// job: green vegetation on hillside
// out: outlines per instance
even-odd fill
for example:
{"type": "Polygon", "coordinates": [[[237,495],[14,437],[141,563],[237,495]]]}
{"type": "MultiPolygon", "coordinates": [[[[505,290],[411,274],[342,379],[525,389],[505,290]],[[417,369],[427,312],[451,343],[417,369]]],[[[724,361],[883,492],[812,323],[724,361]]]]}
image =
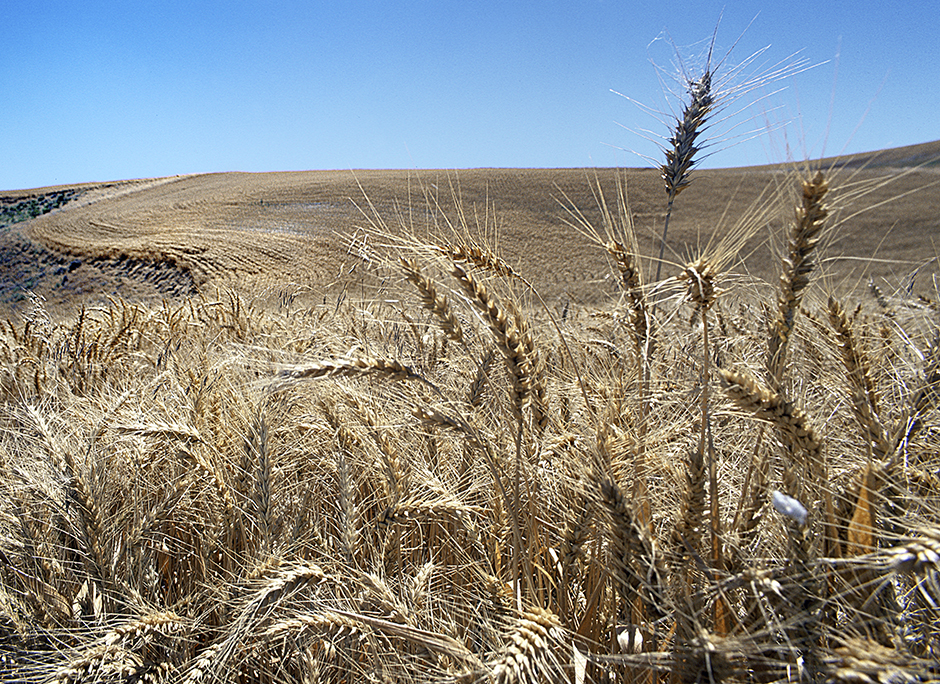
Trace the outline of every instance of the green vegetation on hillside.
{"type": "Polygon", "coordinates": [[[50,212],[61,207],[81,194],[81,190],[73,189],[67,189],[59,191],[52,191],[29,197],[6,197],[0,198],[0,229],[16,223],[28,220],[50,212]]]}

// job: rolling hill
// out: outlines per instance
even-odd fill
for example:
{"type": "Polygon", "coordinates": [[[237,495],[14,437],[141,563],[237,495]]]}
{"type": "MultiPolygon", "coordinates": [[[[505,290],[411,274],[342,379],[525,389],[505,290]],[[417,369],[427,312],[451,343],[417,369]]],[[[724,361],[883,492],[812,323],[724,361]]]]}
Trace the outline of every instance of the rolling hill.
{"type": "MultiPolygon", "coordinates": [[[[116,295],[127,297],[177,297],[218,286],[248,287],[253,290],[298,287],[327,293],[368,279],[383,240],[369,228],[382,222],[388,234],[407,232],[439,234],[462,217],[472,232],[483,230],[548,299],[590,303],[615,291],[604,282],[609,270],[603,251],[573,228],[571,209],[600,226],[596,186],[612,204],[623,180],[642,253],[655,254],[665,212],[665,197],[655,169],[472,169],[407,171],[388,170],[205,174],[0,192],[0,257],[5,272],[0,297],[5,307],[20,308],[28,290],[42,296],[54,307],[116,295]]],[[[940,190],[940,141],[920,145],[815,162],[827,171],[833,188],[830,227],[822,265],[832,284],[851,285],[871,277],[892,287],[902,285],[914,274],[919,289],[931,290],[930,267],[938,253],[940,190]]],[[[731,227],[724,216],[739,216],[749,206],[757,232],[743,253],[743,270],[766,281],[775,278],[776,256],[763,243],[777,241],[795,198],[794,167],[778,166],[699,171],[676,203],[668,241],[673,262],[679,262],[731,227]]]]}

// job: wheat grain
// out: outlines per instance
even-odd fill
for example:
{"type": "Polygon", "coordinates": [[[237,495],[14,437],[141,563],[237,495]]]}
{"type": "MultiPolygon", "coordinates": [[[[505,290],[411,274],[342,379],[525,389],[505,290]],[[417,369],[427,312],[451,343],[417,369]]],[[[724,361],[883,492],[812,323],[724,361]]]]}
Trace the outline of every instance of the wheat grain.
{"type": "Polygon", "coordinates": [[[872,374],[871,364],[866,354],[859,348],[851,324],[840,303],[830,296],[828,303],[829,319],[835,333],[837,345],[849,383],[853,409],[862,429],[866,432],[866,442],[873,451],[873,456],[881,462],[894,453],[894,446],[880,417],[877,394],[872,374]]]}
{"type": "Polygon", "coordinates": [[[940,531],[936,528],[924,528],[919,537],[912,537],[905,543],[893,549],[889,553],[891,567],[897,572],[908,572],[919,574],[940,570],[940,531]]]}
{"type": "Polygon", "coordinates": [[[436,285],[432,280],[421,273],[415,261],[406,259],[402,257],[400,262],[409,281],[413,283],[420,293],[423,306],[434,314],[440,322],[441,326],[448,338],[459,344],[464,344],[464,333],[459,321],[451,309],[447,298],[439,294],[436,285]]]}
{"type": "Polygon", "coordinates": [[[523,613],[514,620],[508,633],[506,645],[493,661],[487,664],[492,679],[498,683],[547,681],[554,682],[568,681],[556,652],[561,636],[560,623],[556,615],[544,610],[533,610],[523,613]]]}
{"type": "Polygon", "coordinates": [[[632,510],[620,487],[608,476],[595,474],[595,481],[601,502],[610,516],[610,535],[616,551],[614,566],[617,570],[619,583],[618,590],[622,595],[622,606],[631,606],[638,595],[642,597],[644,606],[653,617],[661,617],[668,610],[670,605],[661,558],[656,548],[654,540],[650,539],[638,525],[632,510]]]}
{"type": "Polygon", "coordinates": [[[784,258],[779,283],[780,287],[775,315],[772,321],[767,365],[770,377],[775,386],[779,386],[785,368],[787,348],[795,325],[795,318],[810,280],[809,276],[815,266],[812,256],[821,238],[821,234],[828,211],[823,203],[830,187],[823,173],[818,171],[813,178],[802,181],[802,202],[796,209],[796,215],[788,240],[788,251],[784,258]]]}
{"type": "Polygon", "coordinates": [[[808,474],[818,476],[822,444],[821,439],[810,423],[807,414],[777,393],[764,386],[755,378],[745,373],[719,369],[720,374],[725,383],[725,391],[734,402],[743,410],[774,425],[795,449],[804,451],[809,468],[808,474]]]}
{"type": "Polygon", "coordinates": [[[465,290],[472,302],[482,313],[495,338],[496,344],[502,355],[510,376],[510,406],[516,419],[521,421],[523,405],[528,394],[529,360],[526,356],[525,347],[518,331],[514,329],[510,322],[511,313],[507,314],[501,304],[477,278],[455,263],[452,273],[465,290]]]}
{"type": "Polygon", "coordinates": [[[697,138],[705,128],[705,124],[715,105],[715,100],[712,85],[713,74],[709,63],[700,77],[685,84],[689,100],[684,106],[682,116],[676,119],[669,142],[669,147],[665,148],[666,163],[659,167],[667,196],[667,210],[662,233],[656,275],[653,281],[659,281],[665,248],[668,228],[674,202],[676,198],[690,183],[690,174],[700,149],[696,144],[697,138]]]}
{"type": "Polygon", "coordinates": [[[627,322],[636,347],[641,358],[647,357],[647,350],[650,339],[651,317],[643,290],[642,277],[633,254],[629,253],[620,242],[612,240],[606,243],[606,250],[613,258],[620,274],[620,283],[627,298],[628,317],[627,322]]]}
{"type": "Polygon", "coordinates": [[[365,357],[322,361],[312,365],[283,370],[279,373],[280,377],[288,379],[312,379],[337,376],[353,376],[372,373],[382,375],[392,381],[398,381],[414,379],[423,380],[422,376],[409,367],[395,360],[383,358],[371,358],[365,357]]]}

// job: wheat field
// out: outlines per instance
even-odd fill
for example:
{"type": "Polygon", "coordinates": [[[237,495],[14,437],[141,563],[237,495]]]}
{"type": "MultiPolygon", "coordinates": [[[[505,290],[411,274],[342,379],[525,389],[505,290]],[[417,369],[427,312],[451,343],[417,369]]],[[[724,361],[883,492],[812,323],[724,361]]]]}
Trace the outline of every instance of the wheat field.
{"type": "MultiPolygon", "coordinates": [[[[750,200],[728,199],[712,229],[679,249],[674,235],[650,246],[638,211],[625,176],[585,181],[581,196],[558,189],[559,211],[579,246],[603,264],[607,276],[581,285],[595,296],[545,297],[543,256],[507,260],[488,200],[481,211],[463,195],[420,191],[401,206],[363,200],[358,226],[344,253],[348,283],[329,292],[297,279],[316,265],[300,257],[280,280],[265,275],[265,262],[237,262],[253,279],[221,284],[217,275],[246,255],[212,242],[225,228],[199,223],[199,197],[174,195],[178,223],[152,229],[145,240],[128,237],[105,220],[66,212],[33,219],[26,232],[49,249],[70,253],[69,235],[90,245],[88,257],[148,260],[160,253],[193,276],[165,299],[101,296],[58,310],[34,293],[2,326],[0,343],[0,671],[5,681],[46,682],[782,682],[886,683],[940,681],[940,391],[940,316],[934,259],[895,286],[838,276],[825,254],[863,197],[888,192],[901,204],[912,172],[860,173],[849,164],[807,163],[781,170],[750,200]],[[183,250],[175,238],[189,229],[203,231],[183,250]],[[54,232],[56,220],[98,233],[54,232]],[[762,249],[770,274],[747,267],[762,249]]],[[[666,225],[695,185],[696,131],[713,111],[709,73],[692,82],[657,181],[666,225]]],[[[268,236],[266,256],[289,263],[305,237],[284,230],[268,236]]]]}

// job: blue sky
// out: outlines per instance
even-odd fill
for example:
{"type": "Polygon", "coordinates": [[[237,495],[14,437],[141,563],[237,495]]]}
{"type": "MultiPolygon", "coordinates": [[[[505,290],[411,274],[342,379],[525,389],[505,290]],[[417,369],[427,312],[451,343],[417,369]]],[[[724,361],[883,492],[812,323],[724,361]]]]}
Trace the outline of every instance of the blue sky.
{"type": "Polygon", "coordinates": [[[638,132],[667,133],[662,123],[612,89],[669,114],[662,87],[677,72],[666,30],[691,68],[697,65],[723,9],[715,53],[721,55],[738,40],[724,68],[740,65],[755,51],[770,46],[740,79],[796,54],[819,66],[776,83],[784,92],[755,91],[726,110],[766,96],[740,117],[737,131],[774,130],[726,149],[719,141],[704,166],[737,166],[940,140],[940,36],[936,0],[920,2],[689,1],[617,2],[610,0],[463,2],[440,1],[216,2],[162,0],[61,2],[2,0],[3,39],[0,43],[0,189],[217,171],[270,171],[303,169],[642,166],[652,164],[624,149],[657,158],[657,149],[638,132]]]}

